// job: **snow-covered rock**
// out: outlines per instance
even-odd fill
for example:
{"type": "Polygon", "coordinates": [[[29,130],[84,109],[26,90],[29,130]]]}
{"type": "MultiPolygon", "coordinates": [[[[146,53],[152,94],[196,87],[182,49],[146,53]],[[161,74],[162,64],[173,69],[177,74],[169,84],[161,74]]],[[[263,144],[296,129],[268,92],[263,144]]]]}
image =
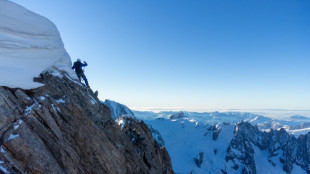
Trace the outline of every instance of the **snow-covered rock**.
{"type": "Polygon", "coordinates": [[[74,72],[71,69],[71,60],[65,49],[59,33],[55,25],[51,21],[46,18],[28,10],[25,8],[12,2],[5,0],[0,0],[0,81],[0,86],[6,86],[12,88],[18,88],[29,89],[43,86],[43,84],[33,81],[33,78],[39,76],[39,74],[45,71],[58,72],[54,69],[65,71],[74,78],[75,76],[74,72]]]}
{"type": "Polygon", "coordinates": [[[185,116],[184,112],[178,112],[180,113],[172,114],[168,117],[170,118],[168,119],[179,119],[185,117],[185,116]]]}
{"type": "Polygon", "coordinates": [[[118,117],[122,116],[131,117],[135,117],[134,113],[126,106],[117,102],[110,100],[107,99],[103,102],[101,102],[105,105],[110,108],[112,118],[116,120],[118,117]]]}
{"type": "MultiPolygon", "coordinates": [[[[310,162],[309,158],[310,152],[309,142],[310,132],[306,135],[302,135],[297,138],[293,135],[289,135],[284,129],[272,130],[269,132],[263,132],[258,130],[257,128],[246,122],[241,122],[236,125],[234,136],[227,150],[227,154],[226,158],[227,162],[233,164],[232,168],[236,171],[240,169],[244,173],[292,173],[299,171],[298,173],[310,173],[310,162]]],[[[225,172],[229,171],[226,167],[225,172]]]]}
{"type": "Polygon", "coordinates": [[[310,173],[310,167],[309,152],[310,152],[309,139],[310,133],[307,133],[307,128],[294,130],[290,130],[290,128],[297,128],[306,127],[307,124],[293,120],[278,120],[250,113],[226,112],[194,113],[196,112],[178,112],[164,111],[159,113],[134,111],[136,117],[143,120],[147,124],[154,129],[157,130],[157,134],[153,134],[155,141],[160,134],[163,143],[170,155],[173,168],[176,173],[216,173],[220,174],[225,173],[229,174],[252,173],[290,173],[294,174],[301,173],[310,173]],[[264,130],[269,128],[269,131],[264,130]],[[299,127],[293,125],[300,125],[299,127]],[[300,136],[298,134],[305,134],[300,136]]]}

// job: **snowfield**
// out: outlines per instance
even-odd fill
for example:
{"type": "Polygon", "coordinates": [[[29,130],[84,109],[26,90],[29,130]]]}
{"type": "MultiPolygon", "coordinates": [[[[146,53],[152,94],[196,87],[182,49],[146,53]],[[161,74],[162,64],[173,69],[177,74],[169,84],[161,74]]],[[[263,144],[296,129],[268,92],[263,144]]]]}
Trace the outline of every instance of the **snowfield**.
{"type": "MultiPolygon", "coordinates": [[[[302,134],[304,135],[308,133],[310,128],[305,128],[310,117],[299,117],[293,116],[286,119],[274,119],[260,115],[250,113],[234,112],[208,112],[204,113],[190,112],[181,112],[163,111],[158,113],[143,111],[133,111],[136,117],[152,127],[152,129],[159,131],[153,137],[158,140],[157,136],[161,138],[160,144],[164,144],[171,158],[172,166],[176,173],[219,174],[223,174],[222,169],[228,173],[237,174],[242,173],[242,169],[244,165],[237,161],[234,161],[240,166],[236,170],[232,161],[226,161],[227,149],[234,135],[235,124],[243,120],[257,126],[261,130],[266,130],[284,128],[289,133],[297,137],[302,134]]],[[[267,173],[286,173],[283,169],[283,164],[279,161],[283,154],[281,150],[278,155],[272,158],[273,164],[268,160],[269,155],[267,150],[261,150],[256,146],[252,144],[255,152],[254,157],[256,165],[256,173],[262,174],[267,173]]],[[[294,164],[292,174],[306,173],[306,171],[299,166],[294,164]]],[[[241,152],[233,149],[233,153],[238,156],[242,156],[241,152]]]]}
{"type": "Polygon", "coordinates": [[[217,140],[213,140],[213,132],[212,126],[207,126],[203,124],[197,122],[193,122],[187,118],[181,118],[176,120],[163,119],[149,120],[145,120],[145,123],[152,126],[155,129],[159,131],[161,135],[165,142],[165,146],[170,155],[173,169],[177,173],[216,173],[220,174],[222,173],[221,169],[225,167],[226,162],[225,160],[226,152],[226,148],[220,148],[223,147],[228,147],[230,141],[233,136],[234,125],[227,125],[220,123],[217,125],[221,132],[221,133],[217,140]],[[199,153],[203,154],[201,159],[202,159],[200,168],[198,167],[194,160],[196,157],[199,162],[200,157],[199,153]]]}
{"type": "Polygon", "coordinates": [[[70,57],[64,48],[64,46],[59,33],[55,25],[46,18],[34,13],[15,3],[5,0],[0,0],[0,63],[0,86],[6,86],[12,88],[17,88],[30,89],[39,87],[44,85],[33,81],[33,78],[39,76],[39,74],[45,71],[56,72],[55,67],[60,70],[68,72],[69,75],[76,78],[74,73],[71,69],[71,61],[70,57]]]}

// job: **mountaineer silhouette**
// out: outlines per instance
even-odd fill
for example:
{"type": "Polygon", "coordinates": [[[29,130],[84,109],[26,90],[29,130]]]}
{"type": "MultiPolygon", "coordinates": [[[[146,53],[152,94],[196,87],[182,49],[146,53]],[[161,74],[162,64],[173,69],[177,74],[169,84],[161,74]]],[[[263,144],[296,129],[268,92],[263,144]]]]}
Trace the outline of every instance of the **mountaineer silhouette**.
{"type": "Polygon", "coordinates": [[[82,77],[87,87],[89,88],[88,80],[87,79],[84,73],[84,71],[82,67],[84,67],[88,65],[84,60],[84,63],[82,63],[80,59],[77,59],[76,63],[75,61],[72,67],[72,69],[74,69],[81,83],[81,79],[82,77]]]}

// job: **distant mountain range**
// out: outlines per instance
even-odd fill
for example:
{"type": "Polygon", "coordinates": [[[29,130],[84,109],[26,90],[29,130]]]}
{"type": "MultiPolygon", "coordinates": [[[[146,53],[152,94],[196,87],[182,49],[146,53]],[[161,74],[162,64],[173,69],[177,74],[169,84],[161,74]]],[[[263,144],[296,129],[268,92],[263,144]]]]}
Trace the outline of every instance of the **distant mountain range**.
{"type": "Polygon", "coordinates": [[[206,124],[213,125],[222,122],[230,123],[231,124],[235,124],[241,121],[245,121],[250,123],[258,127],[259,129],[264,131],[270,129],[275,129],[284,128],[287,132],[291,134],[298,135],[306,133],[304,129],[310,128],[310,118],[305,116],[297,115],[292,116],[284,119],[276,119],[257,114],[246,112],[201,112],[203,113],[195,112],[184,112],[164,111],[156,113],[149,111],[133,111],[136,117],[143,120],[152,120],[155,118],[168,118],[181,112],[183,116],[188,118],[193,119],[201,123],[206,124]]]}
{"type": "MultiPolygon", "coordinates": [[[[256,114],[243,112],[207,112],[203,113],[193,112],[177,112],[169,111],[165,112],[133,111],[133,117],[144,121],[149,127],[152,133],[153,137],[160,146],[164,146],[170,155],[173,169],[176,173],[218,173],[223,174],[228,173],[245,173],[249,174],[256,173],[291,173],[295,174],[310,173],[310,135],[309,130],[310,124],[310,118],[298,115],[292,116],[285,119],[275,119],[256,114]]],[[[126,110],[123,105],[114,104],[111,110],[120,113],[120,110],[126,110]]],[[[122,119],[116,121],[122,123],[122,119]]],[[[128,111],[123,114],[128,115],[128,111]]]]}

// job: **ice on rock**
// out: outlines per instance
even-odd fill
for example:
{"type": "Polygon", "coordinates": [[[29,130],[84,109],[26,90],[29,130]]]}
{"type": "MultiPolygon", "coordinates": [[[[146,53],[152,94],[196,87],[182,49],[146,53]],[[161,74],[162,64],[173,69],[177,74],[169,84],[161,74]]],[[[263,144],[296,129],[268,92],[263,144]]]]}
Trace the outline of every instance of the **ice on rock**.
{"type": "Polygon", "coordinates": [[[63,99],[59,99],[55,101],[59,104],[61,103],[65,103],[65,101],[63,99]]]}
{"type": "Polygon", "coordinates": [[[33,78],[39,76],[40,73],[47,71],[55,71],[56,69],[65,71],[72,77],[77,78],[71,68],[71,60],[65,49],[59,33],[55,25],[46,18],[28,10],[21,6],[6,0],[0,0],[0,63],[1,61],[0,70],[0,86],[5,86],[13,88],[33,89],[44,85],[40,83],[33,82],[33,78]]]}
{"type": "Polygon", "coordinates": [[[44,101],[46,98],[43,96],[38,97],[40,98],[40,100],[44,101]]]}
{"type": "Polygon", "coordinates": [[[15,130],[19,128],[21,126],[19,125],[14,125],[14,128],[15,130]]]}
{"type": "Polygon", "coordinates": [[[0,169],[3,173],[8,174],[10,173],[5,167],[1,166],[0,165],[0,169]]]}
{"type": "Polygon", "coordinates": [[[11,134],[9,138],[8,139],[8,140],[12,140],[20,136],[17,134],[18,135],[11,134]]]}
{"type": "Polygon", "coordinates": [[[1,154],[2,152],[4,155],[5,151],[5,149],[4,151],[2,144],[0,147],[1,154]]]}
{"type": "Polygon", "coordinates": [[[93,105],[97,103],[95,99],[90,95],[89,94],[90,100],[93,105]]]}

